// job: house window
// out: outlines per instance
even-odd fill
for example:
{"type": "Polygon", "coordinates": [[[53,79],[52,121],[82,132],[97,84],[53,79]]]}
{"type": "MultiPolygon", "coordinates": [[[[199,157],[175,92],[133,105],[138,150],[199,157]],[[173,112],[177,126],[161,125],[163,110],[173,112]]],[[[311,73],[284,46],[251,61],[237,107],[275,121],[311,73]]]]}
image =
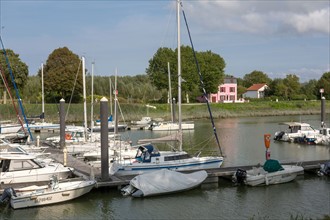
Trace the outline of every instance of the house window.
{"type": "Polygon", "coordinates": [[[226,88],[224,87],[220,87],[220,92],[226,92],[226,88]]]}
{"type": "Polygon", "coordinates": [[[232,95],[230,96],[230,100],[235,101],[235,97],[236,96],[232,95]]]}
{"type": "Polygon", "coordinates": [[[220,96],[220,101],[224,101],[225,100],[225,96],[223,95],[220,96]]]}
{"type": "Polygon", "coordinates": [[[230,92],[235,92],[235,87],[230,87],[230,92]]]}

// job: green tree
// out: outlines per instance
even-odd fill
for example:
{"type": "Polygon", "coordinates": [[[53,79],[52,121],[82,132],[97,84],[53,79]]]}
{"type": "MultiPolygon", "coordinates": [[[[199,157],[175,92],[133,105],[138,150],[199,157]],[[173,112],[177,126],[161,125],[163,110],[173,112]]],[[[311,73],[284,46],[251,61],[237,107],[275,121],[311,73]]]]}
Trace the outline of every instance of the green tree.
{"type": "MultiPolygon", "coordinates": [[[[16,85],[19,90],[23,90],[27,80],[28,76],[28,66],[23,62],[21,60],[18,54],[14,53],[14,51],[10,49],[6,49],[6,55],[7,55],[10,66],[16,85]]],[[[14,88],[12,80],[3,50],[1,50],[0,63],[1,71],[3,71],[7,82],[9,87],[12,89],[14,88]]]]}
{"type": "Polygon", "coordinates": [[[313,79],[311,80],[306,83],[302,84],[301,89],[301,93],[305,95],[306,97],[306,99],[313,100],[317,99],[317,95],[316,91],[317,87],[317,80],[313,79]]]}
{"type": "Polygon", "coordinates": [[[293,74],[290,74],[286,76],[287,77],[283,79],[283,82],[286,87],[287,91],[287,98],[291,99],[295,99],[299,98],[296,96],[299,94],[301,85],[299,81],[299,77],[293,74]]]}
{"type": "MultiPolygon", "coordinates": [[[[44,68],[44,84],[45,98],[47,102],[59,102],[60,99],[63,98],[69,103],[72,94],[72,98],[71,102],[79,102],[82,97],[83,86],[82,79],[82,67],[80,58],[66,47],[56,49],[49,55],[44,68]],[[73,89],[75,91],[72,93],[73,89]]],[[[41,73],[39,69],[39,77],[41,73]]]]}
{"type": "Polygon", "coordinates": [[[279,98],[287,99],[288,97],[288,90],[286,85],[284,84],[283,79],[277,78],[275,78],[270,84],[270,88],[268,92],[268,95],[271,96],[275,96],[279,98]]]}
{"type": "Polygon", "coordinates": [[[267,83],[265,84],[270,85],[271,81],[267,74],[266,74],[261,71],[254,70],[254,71],[250,73],[245,75],[243,78],[243,86],[247,88],[248,88],[254,84],[267,83]]]}
{"type": "MultiPolygon", "coordinates": [[[[173,50],[169,48],[159,48],[152,58],[149,61],[149,66],[146,71],[150,80],[155,87],[160,90],[166,90],[169,88],[168,81],[168,62],[170,65],[172,94],[172,96],[177,98],[178,88],[177,63],[177,50],[173,50]]],[[[196,52],[196,54],[206,91],[209,93],[214,93],[218,90],[218,85],[223,82],[225,63],[222,57],[210,51],[204,52],[196,52]]],[[[195,97],[200,96],[201,92],[200,81],[191,47],[187,46],[181,46],[181,76],[183,80],[181,85],[182,95],[188,94],[191,101],[195,97]]],[[[164,97],[161,99],[168,99],[164,97]]]]}
{"type": "Polygon", "coordinates": [[[316,89],[316,91],[315,91],[318,98],[319,100],[320,98],[320,89],[324,89],[323,97],[324,96],[328,101],[330,98],[330,72],[325,72],[322,76],[317,82],[316,89]]]}
{"type": "Polygon", "coordinates": [[[29,76],[27,80],[26,84],[22,92],[22,97],[25,102],[34,103],[41,103],[42,99],[41,94],[42,93],[41,88],[41,80],[39,76],[29,76]]]}

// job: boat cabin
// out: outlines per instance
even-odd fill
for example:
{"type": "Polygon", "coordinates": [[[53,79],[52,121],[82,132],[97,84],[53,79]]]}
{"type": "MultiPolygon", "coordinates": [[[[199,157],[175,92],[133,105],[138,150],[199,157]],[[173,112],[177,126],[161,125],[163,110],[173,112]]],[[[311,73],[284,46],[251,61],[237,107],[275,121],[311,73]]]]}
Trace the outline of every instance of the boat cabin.
{"type": "Polygon", "coordinates": [[[288,128],[287,132],[290,133],[297,133],[302,132],[315,131],[315,129],[311,127],[311,125],[307,123],[291,122],[287,122],[283,123],[280,124],[284,125],[287,125],[288,127],[288,128]]]}
{"type": "Polygon", "coordinates": [[[160,155],[158,149],[153,146],[149,144],[149,145],[140,146],[138,149],[137,153],[135,157],[136,160],[140,162],[151,162],[151,158],[154,157],[159,157],[160,155]]]}
{"type": "Polygon", "coordinates": [[[5,172],[18,171],[25,170],[38,169],[43,167],[42,165],[37,162],[32,158],[35,158],[28,155],[22,155],[8,156],[10,155],[2,157],[1,156],[0,168],[0,172],[5,172]]]}

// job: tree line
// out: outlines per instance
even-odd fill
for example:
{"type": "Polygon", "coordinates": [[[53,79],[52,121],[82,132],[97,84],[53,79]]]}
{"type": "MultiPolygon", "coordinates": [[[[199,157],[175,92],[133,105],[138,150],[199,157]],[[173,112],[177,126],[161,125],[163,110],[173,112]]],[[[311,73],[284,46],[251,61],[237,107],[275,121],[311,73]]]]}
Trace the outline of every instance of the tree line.
{"type": "MultiPolygon", "coordinates": [[[[149,65],[146,69],[146,74],[142,74],[134,76],[117,76],[117,88],[119,101],[125,103],[166,103],[168,99],[169,77],[172,89],[172,97],[177,98],[178,87],[177,62],[177,51],[170,48],[163,47],[158,49],[154,55],[149,61],[149,65]]],[[[83,85],[82,78],[82,65],[80,57],[66,47],[56,49],[49,55],[43,69],[45,102],[50,103],[58,103],[61,98],[74,103],[82,102],[83,85]]],[[[216,93],[218,89],[219,84],[223,83],[224,78],[230,76],[236,76],[225,73],[226,62],[221,56],[210,51],[195,52],[188,46],[181,46],[181,66],[182,88],[183,102],[187,96],[190,102],[197,102],[197,98],[202,94],[201,81],[198,74],[198,70],[200,70],[204,87],[208,93],[216,93]]],[[[324,96],[330,100],[330,72],[325,72],[320,79],[313,79],[305,83],[301,83],[298,76],[292,73],[287,74],[285,78],[280,78],[270,79],[267,74],[258,70],[246,74],[241,78],[237,77],[238,89],[238,97],[242,97],[247,88],[256,83],[265,83],[270,87],[265,93],[266,99],[303,100],[305,99],[312,100],[320,98],[320,88],[324,90],[324,96]]],[[[20,95],[24,102],[35,103],[41,103],[41,68],[36,75],[28,76],[28,67],[12,49],[6,49],[6,53],[11,66],[20,95]]],[[[93,96],[96,101],[104,96],[109,98],[111,91],[109,90],[114,90],[115,76],[93,76],[93,96]]],[[[13,87],[9,71],[3,51],[2,50],[0,60],[0,69],[2,80],[0,84],[1,88],[5,91],[7,87],[13,90],[13,87]]],[[[89,102],[91,97],[92,77],[90,72],[86,68],[86,89],[89,102]]],[[[11,91],[14,97],[14,91],[11,91]]],[[[0,97],[3,98],[1,93],[0,97]]]]}

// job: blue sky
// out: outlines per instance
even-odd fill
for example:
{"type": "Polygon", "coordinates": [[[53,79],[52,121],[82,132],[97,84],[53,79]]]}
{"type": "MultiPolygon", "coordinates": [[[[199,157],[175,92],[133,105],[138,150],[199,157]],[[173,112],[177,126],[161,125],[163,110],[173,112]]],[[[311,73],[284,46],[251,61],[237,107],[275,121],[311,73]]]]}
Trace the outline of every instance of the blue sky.
{"type": "MultiPolygon", "coordinates": [[[[1,0],[1,34],[5,47],[14,50],[29,67],[29,75],[35,75],[41,64],[46,62],[48,56],[53,50],[65,46],[79,56],[85,56],[87,69],[91,72],[91,62],[95,62],[94,74],[107,76],[114,75],[116,67],[119,75],[133,75],[144,74],[150,60],[159,47],[176,47],[176,22],[175,1],[171,0],[89,1],[31,1],[1,0]]],[[[330,1],[305,0],[281,1],[268,1],[188,0],[182,2],[188,21],[194,45],[197,51],[203,51],[210,50],[224,58],[226,64],[225,73],[239,78],[255,70],[266,72],[271,78],[283,78],[288,74],[296,74],[302,83],[311,79],[319,79],[324,72],[330,71],[330,1]]],[[[181,43],[189,46],[187,32],[182,21],[181,43]]]]}

